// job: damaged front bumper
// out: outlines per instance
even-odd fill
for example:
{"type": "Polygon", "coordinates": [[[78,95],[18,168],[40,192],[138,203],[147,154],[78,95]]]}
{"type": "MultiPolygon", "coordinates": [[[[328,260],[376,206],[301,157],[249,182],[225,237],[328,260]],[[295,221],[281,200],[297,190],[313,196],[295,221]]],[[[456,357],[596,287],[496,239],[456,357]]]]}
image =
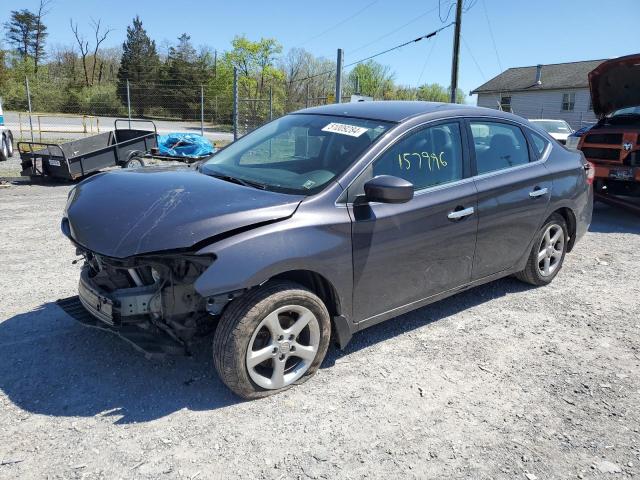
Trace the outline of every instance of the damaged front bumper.
{"type": "Polygon", "coordinates": [[[179,253],[162,255],[144,256],[127,259],[116,259],[105,257],[83,249],[78,250],[86,259],[81,271],[77,296],[61,300],[57,303],[69,314],[84,325],[109,331],[119,335],[149,356],[156,356],[168,353],[188,354],[190,341],[195,337],[211,330],[216,323],[207,307],[209,303],[194,290],[193,283],[212,262],[213,258],[179,253]]]}

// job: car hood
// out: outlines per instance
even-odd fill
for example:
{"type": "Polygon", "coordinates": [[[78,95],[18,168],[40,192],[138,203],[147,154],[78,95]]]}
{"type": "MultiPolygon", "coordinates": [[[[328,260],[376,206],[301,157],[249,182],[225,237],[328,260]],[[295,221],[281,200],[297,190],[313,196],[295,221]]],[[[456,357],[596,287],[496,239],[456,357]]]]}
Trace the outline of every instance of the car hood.
{"type": "Polygon", "coordinates": [[[228,182],[188,169],[146,169],[122,170],[100,174],[83,181],[70,193],[63,222],[63,231],[81,246],[89,250],[109,257],[122,258],[140,254],[193,247],[197,243],[232,231],[289,217],[293,214],[303,197],[265,191],[228,182]]]}
{"type": "Polygon", "coordinates": [[[590,87],[593,111],[600,119],[618,109],[640,105],[640,54],[635,54],[605,61],[588,74],[590,87]]]}

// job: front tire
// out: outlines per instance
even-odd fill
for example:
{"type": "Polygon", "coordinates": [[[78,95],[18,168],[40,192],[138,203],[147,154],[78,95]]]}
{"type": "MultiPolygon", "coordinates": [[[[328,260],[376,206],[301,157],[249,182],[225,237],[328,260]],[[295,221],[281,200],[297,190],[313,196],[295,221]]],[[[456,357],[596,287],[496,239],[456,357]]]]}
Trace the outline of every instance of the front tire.
{"type": "Polygon", "coordinates": [[[523,282],[538,286],[543,286],[549,284],[555,277],[561,269],[564,259],[569,238],[566,222],[562,216],[554,213],[547,220],[537,233],[526,266],[524,270],[516,274],[516,277],[523,282]]]}
{"type": "Polygon", "coordinates": [[[326,306],[317,296],[300,285],[290,282],[272,282],[250,291],[232,302],[224,313],[214,335],[213,346],[214,365],[223,383],[239,396],[248,399],[255,399],[278,393],[295,385],[303,383],[316,373],[327,352],[331,330],[330,318],[326,306]]]}

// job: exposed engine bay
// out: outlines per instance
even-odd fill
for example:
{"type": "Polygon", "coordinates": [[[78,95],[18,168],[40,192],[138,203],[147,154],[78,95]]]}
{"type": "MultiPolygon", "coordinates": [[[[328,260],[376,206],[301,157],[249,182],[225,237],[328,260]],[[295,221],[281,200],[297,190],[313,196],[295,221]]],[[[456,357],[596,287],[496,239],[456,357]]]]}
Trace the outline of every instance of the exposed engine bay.
{"type": "Polygon", "coordinates": [[[79,249],[85,260],[81,274],[79,289],[80,300],[93,316],[114,327],[133,325],[139,328],[148,329],[155,327],[163,331],[179,342],[186,344],[195,336],[210,332],[214,323],[207,309],[208,300],[199,295],[193,287],[193,283],[212,262],[213,257],[182,254],[160,255],[152,255],[126,259],[116,259],[98,255],[92,252],[79,249]]]}

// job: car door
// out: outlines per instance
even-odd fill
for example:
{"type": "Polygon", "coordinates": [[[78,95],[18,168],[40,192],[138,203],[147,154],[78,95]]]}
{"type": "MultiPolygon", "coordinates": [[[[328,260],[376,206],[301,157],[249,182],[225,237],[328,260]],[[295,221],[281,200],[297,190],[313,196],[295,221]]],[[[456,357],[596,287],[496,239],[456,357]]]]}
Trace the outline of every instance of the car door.
{"type": "Polygon", "coordinates": [[[349,188],[349,198],[353,199],[363,192],[363,183],[377,175],[391,175],[403,178],[413,183],[415,190],[414,198],[405,204],[366,203],[358,205],[357,199],[348,205],[352,221],[354,319],[360,321],[373,317],[469,282],[475,245],[477,224],[475,188],[471,179],[467,152],[462,141],[465,134],[462,124],[456,121],[434,124],[414,130],[401,138],[379,156],[349,188]]]}
{"type": "Polygon", "coordinates": [[[472,279],[477,279],[510,269],[524,256],[546,213],[550,198],[552,183],[543,163],[529,146],[523,129],[515,123],[498,120],[476,119],[467,122],[476,176],[474,180],[478,194],[478,232],[472,279]]]}

